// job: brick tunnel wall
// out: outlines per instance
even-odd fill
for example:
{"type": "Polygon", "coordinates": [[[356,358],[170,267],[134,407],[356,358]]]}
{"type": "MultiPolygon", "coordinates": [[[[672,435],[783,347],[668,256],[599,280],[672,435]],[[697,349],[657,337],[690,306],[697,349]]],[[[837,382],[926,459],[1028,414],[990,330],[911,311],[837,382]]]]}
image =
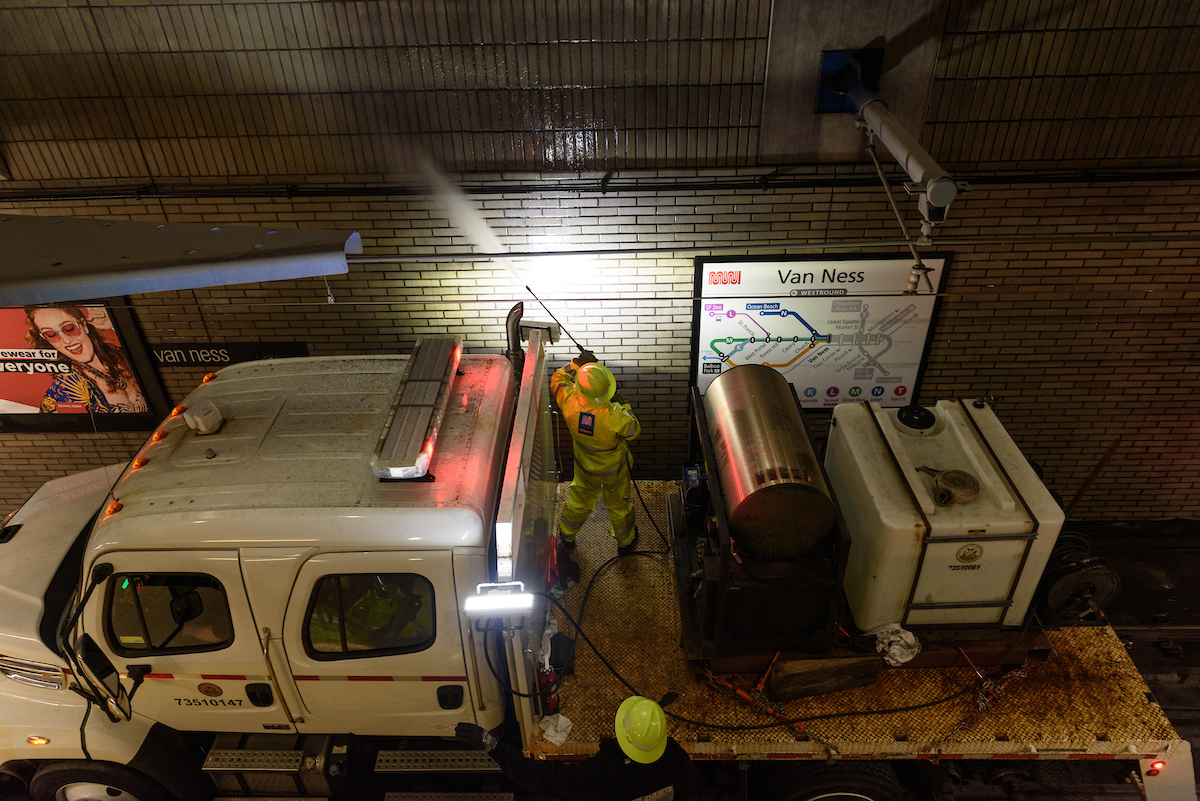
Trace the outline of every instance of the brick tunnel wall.
{"type": "MultiPolygon", "coordinates": [[[[957,203],[935,237],[952,257],[918,403],[958,396],[994,395],[997,412],[1024,453],[1044,466],[1048,486],[1070,500],[1111,442],[1120,439],[1114,457],[1088,492],[1074,517],[1079,520],[1121,520],[1200,516],[1200,356],[1200,263],[1200,184],[1186,182],[981,187],[957,203]],[[1112,241],[1114,234],[1146,236],[1142,241],[1112,241]]],[[[328,279],[336,302],[327,304],[325,281],[313,279],[135,296],[128,300],[150,350],[181,342],[301,341],[313,356],[408,351],[418,335],[446,331],[463,335],[468,352],[503,352],[505,313],[514,301],[525,299],[527,319],[548,318],[509,273],[491,262],[352,264],[349,274],[328,279]]],[[[785,240],[799,248],[858,239],[895,239],[899,231],[882,191],[872,188],[734,191],[698,189],[599,195],[567,192],[474,196],[504,244],[515,251],[663,246],[755,248],[785,240]]],[[[527,281],[568,329],[610,365],[643,422],[645,434],[634,444],[637,477],[676,478],[688,451],[688,402],[695,254],[541,260],[521,267],[527,281]]],[[[2,207],[17,213],[196,222],[262,224],[359,230],[367,257],[468,251],[458,232],[427,199],[397,196],[8,203],[2,207]]],[[[0,509],[14,510],[43,480],[131,456],[145,434],[20,434],[1,431],[0,509]]],[[[159,371],[170,402],[180,401],[207,371],[204,367],[166,366],[159,371]]],[[[574,350],[565,339],[551,350],[554,364],[565,362],[574,350]]],[[[830,415],[810,414],[810,427],[822,440],[830,415]]]]}

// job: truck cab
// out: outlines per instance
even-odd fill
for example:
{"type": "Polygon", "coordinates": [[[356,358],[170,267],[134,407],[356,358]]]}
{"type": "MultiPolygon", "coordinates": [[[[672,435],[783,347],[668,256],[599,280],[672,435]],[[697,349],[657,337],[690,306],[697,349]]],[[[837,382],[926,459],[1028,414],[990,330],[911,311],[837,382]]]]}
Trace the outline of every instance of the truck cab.
{"type": "MultiPolygon", "coordinates": [[[[531,470],[520,463],[521,447],[505,484],[520,387],[508,358],[465,354],[457,337],[424,340],[411,355],[274,360],[237,365],[211,375],[162,423],[127,466],[50,483],[13,516],[16,533],[0,547],[9,564],[37,557],[24,585],[39,587],[0,615],[1,728],[0,764],[41,764],[43,759],[91,759],[129,766],[144,755],[152,731],[238,736],[289,735],[287,742],[317,741],[322,760],[333,759],[332,737],[386,737],[438,745],[464,720],[494,730],[506,719],[502,646],[463,613],[466,599],[516,572],[536,576],[536,549],[515,547],[535,526],[523,516],[531,470]],[[52,705],[62,719],[48,737],[38,705],[52,705]],[[42,599],[57,575],[60,601],[42,599]],[[45,633],[38,647],[18,647],[39,630],[45,633]],[[509,539],[497,545],[497,522],[509,539]]],[[[545,384],[540,344],[527,372],[545,384]]],[[[524,398],[536,417],[543,403],[524,398]]]]}

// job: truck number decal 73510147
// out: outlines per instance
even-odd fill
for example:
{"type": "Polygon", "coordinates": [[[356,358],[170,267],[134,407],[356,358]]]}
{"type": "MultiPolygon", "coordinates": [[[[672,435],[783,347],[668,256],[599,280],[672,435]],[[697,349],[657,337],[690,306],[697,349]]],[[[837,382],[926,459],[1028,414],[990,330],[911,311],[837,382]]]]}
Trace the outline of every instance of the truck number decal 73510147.
{"type": "Polygon", "coordinates": [[[242,699],[216,699],[206,698],[202,699],[180,698],[175,698],[177,705],[184,706],[236,707],[241,707],[243,703],[242,699]]]}

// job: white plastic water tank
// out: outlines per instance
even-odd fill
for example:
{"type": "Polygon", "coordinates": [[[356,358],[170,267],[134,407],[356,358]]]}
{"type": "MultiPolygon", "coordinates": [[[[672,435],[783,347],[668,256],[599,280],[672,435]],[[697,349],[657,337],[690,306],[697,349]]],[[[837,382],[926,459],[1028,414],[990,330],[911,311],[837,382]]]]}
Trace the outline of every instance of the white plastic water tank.
{"type": "Polygon", "coordinates": [[[884,409],[873,403],[841,404],[835,408],[825,456],[825,468],[852,538],[844,586],[856,624],[864,630],[891,623],[906,625],[1021,625],[1065,518],[1062,511],[990,408],[980,401],[939,401],[935,408],[884,409]],[[961,470],[975,479],[979,488],[973,501],[968,493],[943,504],[952,493],[935,489],[933,472],[961,470]]]}

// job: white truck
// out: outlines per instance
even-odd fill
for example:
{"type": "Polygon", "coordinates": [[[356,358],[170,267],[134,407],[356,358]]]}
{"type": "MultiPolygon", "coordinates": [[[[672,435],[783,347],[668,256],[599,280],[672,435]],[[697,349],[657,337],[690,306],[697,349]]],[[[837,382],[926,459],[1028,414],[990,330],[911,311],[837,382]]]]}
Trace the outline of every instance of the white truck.
{"type": "MultiPolygon", "coordinates": [[[[557,491],[544,330],[528,328],[529,349],[521,354],[510,314],[510,357],[465,354],[453,336],[423,339],[412,355],[276,360],[232,366],[208,377],[152,435],[130,463],[50,481],[0,528],[0,794],[29,792],[36,801],[207,801],[214,797],[356,797],[388,791],[388,798],[514,797],[487,755],[464,749],[451,738],[456,722],[469,721],[521,742],[527,753],[544,758],[586,757],[611,730],[611,710],[626,691],[581,645],[575,674],[557,687],[562,710],[577,723],[567,742],[554,746],[543,737],[537,686],[557,491]]],[[[1058,637],[1060,671],[1042,676],[1046,715],[1060,715],[1071,737],[1022,705],[1004,738],[995,726],[978,742],[947,744],[940,719],[909,721],[905,735],[858,724],[807,736],[761,715],[694,683],[686,656],[669,635],[680,618],[664,555],[628,562],[624,600],[638,615],[592,614],[584,629],[623,674],[639,676],[644,694],[681,690],[674,735],[702,766],[711,797],[838,797],[887,799],[980,785],[973,764],[1018,766],[989,788],[1025,794],[1042,776],[1020,774],[1030,759],[1097,761],[1144,799],[1195,799],[1189,746],[1174,733],[1121,650],[1103,652],[1105,671],[1077,660],[1095,657],[1095,635],[1058,637]],[[657,650],[633,653],[623,632],[631,625],[651,637],[657,650]],[[1109,717],[1104,733],[1080,734],[1096,715],[1109,717]],[[639,581],[637,570],[659,570],[659,579],[639,581]]],[[[953,685],[963,670],[885,671],[885,681],[857,691],[880,707],[953,685]]]]}

